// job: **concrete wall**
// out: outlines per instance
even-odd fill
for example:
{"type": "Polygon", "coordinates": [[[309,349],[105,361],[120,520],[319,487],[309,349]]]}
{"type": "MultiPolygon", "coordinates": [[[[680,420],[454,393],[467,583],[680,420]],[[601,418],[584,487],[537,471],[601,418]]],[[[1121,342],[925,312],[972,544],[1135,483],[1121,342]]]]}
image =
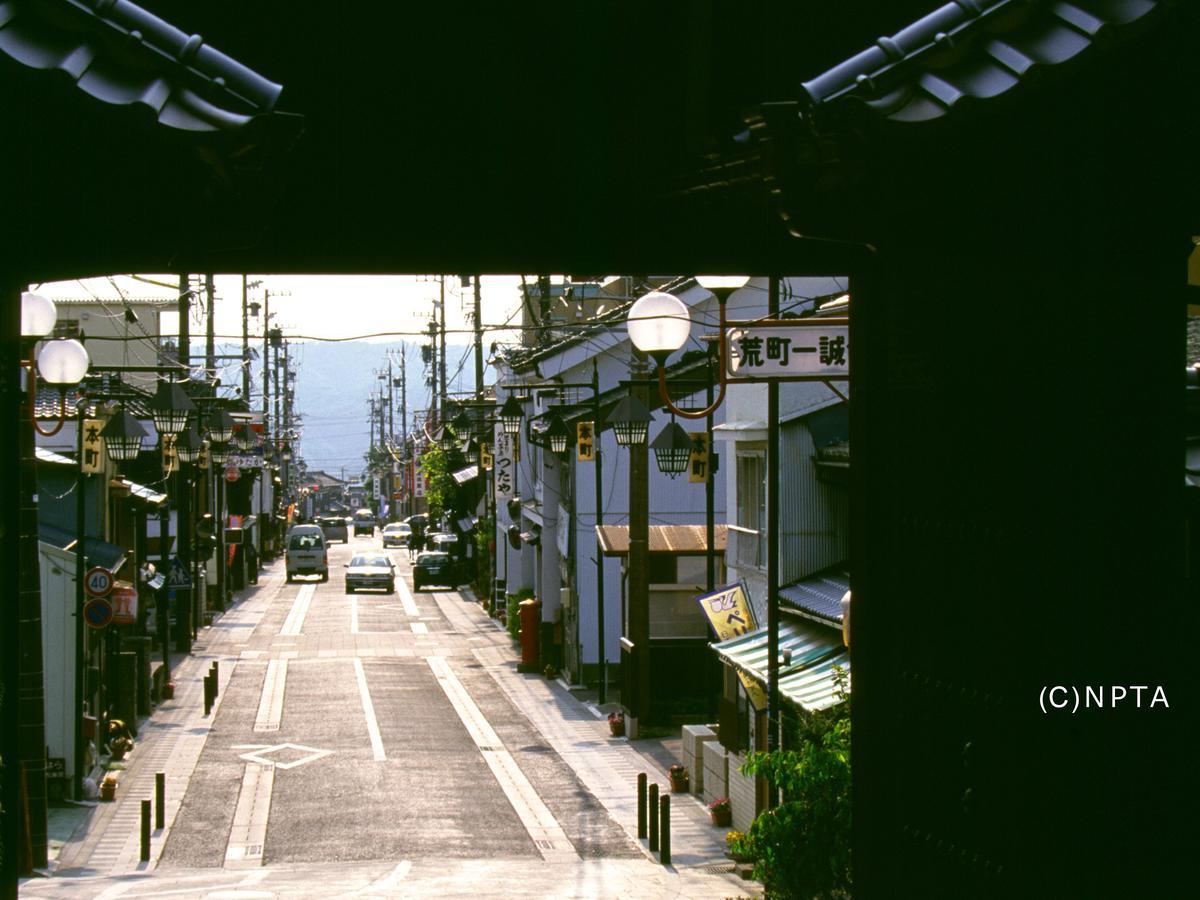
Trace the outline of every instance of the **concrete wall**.
{"type": "Polygon", "coordinates": [[[74,773],[75,695],[75,619],[72,614],[75,603],[75,555],[39,541],[39,557],[42,621],[45,735],[49,756],[66,758],[66,776],[71,779],[74,773]]]}

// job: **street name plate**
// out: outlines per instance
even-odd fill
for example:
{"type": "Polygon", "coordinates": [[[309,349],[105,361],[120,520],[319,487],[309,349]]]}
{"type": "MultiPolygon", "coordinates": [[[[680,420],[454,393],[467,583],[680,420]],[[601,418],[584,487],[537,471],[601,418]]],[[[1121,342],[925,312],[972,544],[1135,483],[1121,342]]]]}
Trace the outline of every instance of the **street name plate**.
{"type": "Polygon", "coordinates": [[[802,324],[777,320],[754,323],[743,322],[731,323],[726,333],[726,371],[728,379],[745,381],[846,379],[849,375],[849,323],[843,319],[826,319],[802,324]]]}

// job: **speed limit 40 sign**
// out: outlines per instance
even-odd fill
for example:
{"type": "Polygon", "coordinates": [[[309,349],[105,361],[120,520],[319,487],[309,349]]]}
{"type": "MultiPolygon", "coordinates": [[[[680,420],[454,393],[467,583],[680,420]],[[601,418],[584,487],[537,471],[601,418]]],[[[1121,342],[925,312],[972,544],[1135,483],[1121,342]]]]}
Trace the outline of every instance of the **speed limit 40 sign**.
{"type": "Polygon", "coordinates": [[[87,595],[94,598],[101,598],[107,596],[113,588],[113,576],[109,571],[99,566],[95,566],[88,570],[85,577],[84,589],[87,595]]]}

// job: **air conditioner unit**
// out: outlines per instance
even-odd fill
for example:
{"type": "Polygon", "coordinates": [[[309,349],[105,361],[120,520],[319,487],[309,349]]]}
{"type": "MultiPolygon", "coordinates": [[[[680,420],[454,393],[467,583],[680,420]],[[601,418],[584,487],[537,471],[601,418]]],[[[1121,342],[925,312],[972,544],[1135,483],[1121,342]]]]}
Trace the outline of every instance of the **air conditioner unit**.
{"type": "Polygon", "coordinates": [[[573,606],[573,592],[571,588],[567,587],[560,588],[560,604],[563,609],[571,609],[573,606]]]}

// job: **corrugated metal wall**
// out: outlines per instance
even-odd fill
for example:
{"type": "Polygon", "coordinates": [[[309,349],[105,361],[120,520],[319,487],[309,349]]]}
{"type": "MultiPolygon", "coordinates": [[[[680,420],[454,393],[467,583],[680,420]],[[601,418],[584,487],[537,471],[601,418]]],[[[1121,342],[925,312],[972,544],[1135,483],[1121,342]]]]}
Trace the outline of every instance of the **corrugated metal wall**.
{"type": "Polygon", "coordinates": [[[821,482],[817,477],[813,459],[815,451],[812,437],[802,418],[784,424],[781,428],[780,490],[782,499],[781,570],[781,584],[785,585],[847,560],[849,556],[849,495],[847,489],[821,482]]]}

